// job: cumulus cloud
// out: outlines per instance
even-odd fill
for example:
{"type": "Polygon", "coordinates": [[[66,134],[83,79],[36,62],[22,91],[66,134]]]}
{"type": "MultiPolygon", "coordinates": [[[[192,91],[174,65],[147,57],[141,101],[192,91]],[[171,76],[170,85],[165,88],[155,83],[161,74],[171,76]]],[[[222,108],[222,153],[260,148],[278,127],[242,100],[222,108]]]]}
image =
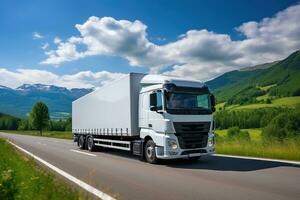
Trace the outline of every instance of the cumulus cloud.
{"type": "Polygon", "coordinates": [[[56,42],[57,50],[46,51],[47,58],[41,63],[46,64],[58,65],[62,63],[94,55],[102,55],[119,56],[127,59],[131,66],[144,66],[148,67],[150,72],[162,72],[166,66],[171,67],[171,70],[165,71],[164,74],[180,76],[189,76],[203,80],[207,80],[230,70],[252,65],[254,65],[281,59],[300,48],[300,5],[298,4],[289,7],[286,9],[269,18],[265,18],[258,22],[252,21],[246,22],[235,28],[244,38],[240,40],[234,40],[227,34],[216,33],[205,29],[199,30],[190,30],[185,33],[180,35],[177,40],[163,45],[159,45],[149,41],[147,33],[147,26],[140,21],[117,20],[111,17],[91,17],[84,23],[75,26],[81,35],[76,37],[73,36],[63,42],[61,40],[56,42]],[[78,49],[78,45],[83,45],[86,49],[79,51],[78,49]]]}
{"type": "Polygon", "coordinates": [[[61,43],[61,39],[59,37],[55,37],[53,41],[56,45],[57,44],[61,43]]]}
{"type": "Polygon", "coordinates": [[[27,69],[18,69],[14,71],[4,68],[0,68],[0,85],[6,86],[8,87],[15,88],[23,84],[34,84],[38,83],[43,84],[60,86],[70,88],[83,88],[100,87],[112,81],[122,77],[125,74],[119,73],[113,73],[106,71],[95,72],[87,71],[82,71],[74,74],[58,75],[54,73],[45,70],[27,69]]]}
{"type": "Polygon", "coordinates": [[[40,39],[44,38],[44,36],[37,32],[33,32],[32,36],[34,40],[35,39],[40,39]]]}

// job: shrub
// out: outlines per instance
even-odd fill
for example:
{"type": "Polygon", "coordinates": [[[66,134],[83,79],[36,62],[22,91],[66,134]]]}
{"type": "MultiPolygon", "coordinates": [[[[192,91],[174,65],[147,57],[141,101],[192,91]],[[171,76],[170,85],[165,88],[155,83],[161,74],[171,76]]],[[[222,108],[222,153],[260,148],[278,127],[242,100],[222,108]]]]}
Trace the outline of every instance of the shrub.
{"type": "Polygon", "coordinates": [[[231,127],[233,128],[229,128],[227,132],[227,137],[231,138],[235,137],[239,134],[240,130],[239,127],[231,127]]]}
{"type": "Polygon", "coordinates": [[[242,130],[241,130],[238,136],[239,141],[240,140],[243,140],[250,141],[250,135],[248,131],[242,130]]]}
{"type": "Polygon", "coordinates": [[[248,141],[250,140],[250,136],[248,131],[244,131],[239,129],[239,127],[233,127],[228,129],[227,134],[228,139],[234,139],[244,141],[248,141]]]}
{"type": "Polygon", "coordinates": [[[14,200],[16,198],[16,194],[18,190],[16,182],[15,175],[14,171],[9,169],[9,170],[2,171],[1,177],[0,180],[0,199],[14,200]]]}
{"type": "Polygon", "coordinates": [[[280,141],[282,141],[287,138],[292,137],[299,137],[300,135],[300,112],[296,111],[292,111],[290,112],[282,113],[277,116],[272,120],[270,122],[262,131],[262,135],[264,139],[276,139],[280,141]]]}
{"type": "Polygon", "coordinates": [[[27,119],[22,119],[19,124],[18,129],[19,130],[31,130],[31,128],[29,120],[26,118],[27,119]]]}
{"type": "Polygon", "coordinates": [[[280,141],[283,141],[286,137],[287,139],[287,130],[275,124],[271,124],[269,125],[265,128],[263,129],[262,134],[264,140],[269,140],[276,139],[280,141]]]}

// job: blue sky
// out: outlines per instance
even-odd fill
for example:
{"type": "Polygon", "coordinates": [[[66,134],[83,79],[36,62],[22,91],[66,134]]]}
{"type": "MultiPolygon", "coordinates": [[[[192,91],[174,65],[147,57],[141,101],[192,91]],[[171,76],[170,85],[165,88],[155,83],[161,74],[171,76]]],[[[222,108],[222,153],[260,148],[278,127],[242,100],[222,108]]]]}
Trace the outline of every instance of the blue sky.
{"type": "Polygon", "coordinates": [[[296,22],[298,7],[297,1],[282,0],[254,1],[139,1],[55,1],[1,1],[0,12],[0,85],[15,87],[19,84],[41,82],[47,84],[53,83],[59,85],[69,87],[83,87],[98,86],[129,72],[147,72],[189,77],[204,80],[208,80],[225,72],[247,66],[280,59],[292,52],[300,48],[298,35],[300,26],[293,26],[296,22]],[[288,38],[288,42],[283,44],[279,38],[288,38]],[[277,38],[270,38],[267,34],[273,35],[279,33],[277,38]],[[75,42],[70,42],[71,37],[77,38],[75,42]],[[82,25],[81,31],[75,25],[82,25]],[[53,42],[56,37],[58,42],[53,42]]]}

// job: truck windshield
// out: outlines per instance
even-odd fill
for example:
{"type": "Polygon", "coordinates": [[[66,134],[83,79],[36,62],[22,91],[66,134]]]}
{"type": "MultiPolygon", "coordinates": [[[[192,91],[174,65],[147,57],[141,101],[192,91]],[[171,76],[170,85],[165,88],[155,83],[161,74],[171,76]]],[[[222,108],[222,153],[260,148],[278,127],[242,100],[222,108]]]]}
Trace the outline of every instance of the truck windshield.
{"type": "Polygon", "coordinates": [[[210,96],[209,94],[191,93],[167,92],[169,93],[166,93],[166,108],[169,113],[178,114],[203,114],[210,113],[211,111],[210,100],[210,96]]]}

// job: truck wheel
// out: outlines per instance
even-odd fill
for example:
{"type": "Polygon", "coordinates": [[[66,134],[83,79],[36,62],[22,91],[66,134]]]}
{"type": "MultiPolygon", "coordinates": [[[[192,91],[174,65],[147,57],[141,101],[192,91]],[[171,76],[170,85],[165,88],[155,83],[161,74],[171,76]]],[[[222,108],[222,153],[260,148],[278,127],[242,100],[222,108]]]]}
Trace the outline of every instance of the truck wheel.
{"type": "Polygon", "coordinates": [[[78,146],[80,149],[84,149],[85,145],[85,140],[83,135],[81,135],[78,140],[78,146]]]}
{"type": "Polygon", "coordinates": [[[94,137],[90,136],[87,138],[87,149],[91,152],[95,150],[95,146],[94,143],[93,138],[94,137]]]}
{"type": "Polygon", "coordinates": [[[147,142],[145,146],[145,157],[148,163],[154,164],[157,163],[158,160],[156,156],[155,145],[155,143],[151,140],[147,141],[147,142]]]}

